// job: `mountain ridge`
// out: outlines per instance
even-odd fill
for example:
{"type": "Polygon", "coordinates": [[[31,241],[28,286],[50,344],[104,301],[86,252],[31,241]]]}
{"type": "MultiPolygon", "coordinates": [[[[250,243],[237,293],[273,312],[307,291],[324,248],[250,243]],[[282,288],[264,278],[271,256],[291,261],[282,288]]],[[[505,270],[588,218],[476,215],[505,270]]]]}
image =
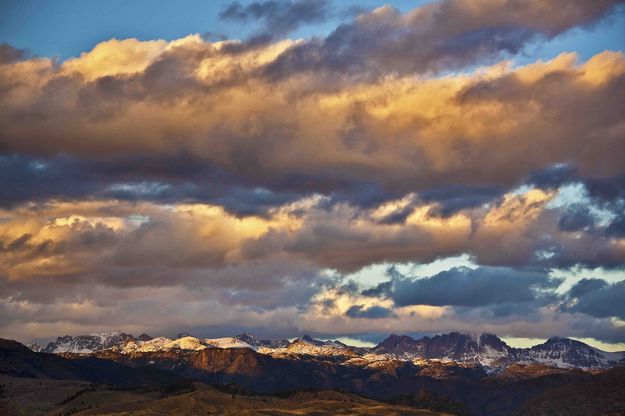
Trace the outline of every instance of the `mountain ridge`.
{"type": "Polygon", "coordinates": [[[32,351],[52,353],[91,354],[111,348],[125,354],[164,351],[197,351],[209,348],[248,348],[258,352],[276,357],[293,356],[316,356],[373,359],[383,357],[407,361],[448,361],[480,365],[486,368],[504,368],[513,364],[538,364],[561,368],[599,369],[625,365],[625,352],[606,352],[579,341],[563,337],[551,337],[541,344],[526,348],[511,347],[495,334],[454,331],[415,339],[407,335],[392,334],[378,344],[370,348],[350,346],[339,341],[322,341],[306,335],[291,341],[260,339],[245,332],[234,337],[214,338],[197,338],[182,332],[178,338],[158,337],[153,338],[145,333],[138,337],[119,331],[107,333],[59,337],[44,348],[35,343],[27,345],[32,351]]]}
{"type": "MultiPolygon", "coordinates": [[[[588,371],[572,368],[561,369],[535,364],[512,364],[498,371],[489,372],[480,363],[462,363],[440,360],[423,361],[415,360],[400,360],[394,357],[367,352],[358,357],[262,353],[250,348],[204,348],[200,350],[175,349],[125,353],[122,348],[110,348],[91,354],[60,353],[56,354],[32,352],[18,342],[0,339],[0,375],[38,379],[87,380],[93,383],[104,383],[132,388],[137,387],[164,388],[173,381],[194,380],[210,385],[231,387],[236,392],[248,392],[253,395],[281,395],[299,391],[320,390],[335,390],[348,392],[379,400],[394,400],[398,397],[411,402],[424,395],[428,397],[432,395],[463,404],[473,416],[506,416],[514,413],[537,397],[536,407],[541,405],[540,395],[551,389],[574,384],[591,386],[601,381],[600,376],[604,374],[622,385],[625,367],[588,371]]],[[[455,333],[448,337],[427,338],[436,345],[445,347],[467,344],[467,340],[455,333]]],[[[551,341],[549,345],[562,345],[562,339],[551,341]]],[[[340,344],[315,346],[337,348],[340,344]]],[[[295,345],[306,340],[293,340],[295,345]]]]}
{"type": "Polygon", "coordinates": [[[474,362],[490,367],[499,367],[515,363],[548,365],[560,368],[607,368],[625,365],[625,352],[606,352],[577,340],[561,337],[552,337],[543,343],[527,348],[521,348],[511,347],[494,334],[484,333],[479,335],[456,332],[452,332],[431,337],[426,336],[416,340],[406,335],[399,336],[392,334],[372,349],[377,353],[389,355],[404,359],[439,360],[448,360],[464,362],[474,362]]]}

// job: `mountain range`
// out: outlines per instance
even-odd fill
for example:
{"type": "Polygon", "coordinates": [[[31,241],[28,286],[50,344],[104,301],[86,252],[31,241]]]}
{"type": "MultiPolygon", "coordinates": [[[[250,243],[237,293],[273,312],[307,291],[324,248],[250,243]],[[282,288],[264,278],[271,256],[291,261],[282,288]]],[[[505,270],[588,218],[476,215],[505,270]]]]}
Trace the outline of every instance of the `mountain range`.
{"type": "Polygon", "coordinates": [[[218,338],[197,338],[187,334],[179,334],[176,338],[160,337],[153,338],[144,333],[137,337],[118,331],[109,333],[59,337],[44,348],[36,344],[30,344],[29,348],[36,352],[56,353],[91,354],[109,349],[122,354],[174,351],[198,351],[210,348],[249,348],[259,353],[276,357],[320,356],[376,362],[392,359],[415,362],[428,361],[455,362],[465,364],[480,365],[488,370],[504,368],[512,364],[536,364],[559,368],[602,369],[625,365],[625,352],[606,352],[575,340],[558,337],[549,338],[545,343],[528,348],[512,348],[495,335],[454,332],[416,339],[406,335],[391,335],[374,347],[368,348],[350,346],[338,341],[325,341],[314,339],[308,335],[292,340],[263,340],[246,333],[232,337],[218,338]]]}
{"type": "Polygon", "coordinates": [[[377,354],[389,354],[398,358],[409,359],[434,360],[444,360],[460,362],[475,362],[487,367],[504,367],[514,363],[527,364],[538,364],[560,368],[608,368],[625,364],[625,352],[609,352],[603,351],[576,340],[558,337],[549,338],[546,342],[534,346],[530,348],[512,348],[495,335],[486,333],[481,335],[452,332],[451,333],[421,338],[416,340],[408,336],[391,335],[371,350],[377,354]]]}
{"type": "MultiPolygon", "coordinates": [[[[541,414],[543,408],[558,403],[561,408],[550,409],[551,414],[574,415],[577,408],[566,403],[573,403],[585,409],[581,414],[616,414],[625,409],[621,391],[625,386],[624,354],[604,352],[580,342],[564,338],[551,338],[544,343],[528,349],[511,348],[496,336],[487,334],[476,335],[456,332],[418,339],[393,334],[372,348],[353,347],[337,341],[323,341],[306,336],[289,341],[261,340],[248,334],[222,338],[199,338],[183,333],[173,338],[117,333],[61,337],[44,347],[48,352],[36,352],[15,341],[0,340],[0,377],[10,377],[3,384],[11,386],[19,379],[74,380],[91,385],[81,388],[83,392],[109,385],[114,389],[177,391],[189,381],[239,394],[264,395],[287,397],[295,392],[335,390],[393,404],[424,407],[448,414],[481,416],[490,415],[541,414]]],[[[123,393],[115,393],[122,401],[123,393]]],[[[32,389],[41,389],[37,383],[32,389]]]]}

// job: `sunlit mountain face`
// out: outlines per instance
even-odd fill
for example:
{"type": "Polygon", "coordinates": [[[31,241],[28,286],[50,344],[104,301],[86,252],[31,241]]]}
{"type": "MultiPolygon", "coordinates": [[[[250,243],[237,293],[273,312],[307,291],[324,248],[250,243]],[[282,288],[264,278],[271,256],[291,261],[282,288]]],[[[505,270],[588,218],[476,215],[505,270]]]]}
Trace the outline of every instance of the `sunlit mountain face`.
{"type": "MultiPolygon", "coordinates": [[[[249,332],[280,349],[305,336],[371,349],[393,334],[408,336],[387,347],[393,351],[423,337],[452,332],[499,335],[488,349],[475,337],[466,353],[519,361],[561,364],[564,355],[584,342],[578,360],[592,360],[596,351],[625,352],[625,2],[618,0],[534,0],[340,1],[336,0],[131,2],[29,1],[6,0],[0,6],[0,337],[45,346],[59,336],[98,333],[153,334],[175,350],[178,332],[192,333],[204,354],[216,354],[205,341],[249,332]]],[[[91,351],[105,341],[92,335],[75,347],[91,351]]],[[[591,361],[607,365],[608,357],[591,361]]]]}

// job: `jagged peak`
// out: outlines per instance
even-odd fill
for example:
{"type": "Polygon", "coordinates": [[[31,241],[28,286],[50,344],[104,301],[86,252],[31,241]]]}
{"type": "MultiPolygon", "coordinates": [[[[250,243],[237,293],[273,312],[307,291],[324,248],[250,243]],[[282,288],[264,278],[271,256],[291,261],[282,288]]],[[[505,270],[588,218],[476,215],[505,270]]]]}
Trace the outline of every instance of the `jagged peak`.
{"type": "MultiPolygon", "coordinates": [[[[439,334],[436,335],[431,338],[426,339],[429,340],[436,340],[441,339],[445,340],[450,339],[461,339],[473,341],[477,344],[479,344],[479,336],[476,332],[462,331],[451,331],[451,332],[439,334]]],[[[427,338],[424,336],[423,341],[427,338]]]]}
{"type": "Polygon", "coordinates": [[[137,338],[137,340],[142,341],[148,341],[153,339],[153,337],[152,337],[146,333],[141,333],[137,338]]]}
{"type": "Polygon", "coordinates": [[[380,344],[389,343],[399,343],[403,341],[403,340],[407,340],[412,342],[416,341],[415,339],[408,335],[403,335],[391,334],[380,343],[380,344]]]}
{"type": "Polygon", "coordinates": [[[65,340],[70,339],[90,337],[99,338],[118,336],[134,337],[130,334],[127,334],[120,330],[113,330],[115,331],[101,332],[93,332],[88,334],[84,334],[72,335],[67,334],[57,337],[56,340],[65,340]]]}
{"type": "Polygon", "coordinates": [[[324,341],[316,339],[307,334],[306,334],[300,338],[296,338],[292,343],[292,344],[299,343],[303,343],[312,345],[317,346],[322,346],[331,344],[335,344],[335,342],[333,341],[324,341]]]}
{"type": "Polygon", "coordinates": [[[39,352],[43,351],[44,347],[38,343],[37,342],[33,342],[26,345],[28,349],[29,349],[34,352],[39,352]]]}
{"type": "MultiPolygon", "coordinates": [[[[625,362],[625,354],[602,351],[580,341],[559,336],[550,337],[543,343],[527,348],[518,348],[510,347],[496,335],[488,332],[454,331],[416,339],[409,335],[392,333],[375,347],[358,349],[337,341],[316,339],[306,334],[289,342],[288,340],[279,341],[261,340],[246,332],[233,337],[210,339],[199,339],[191,336],[187,333],[181,333],[174,339],[161,337],[153,338],[144,333],[135,338],[118,330],[106,333],[75,336],[66,335],[58,338],[56,343],[52,342],[42,350],[46,352],[59,353],[69,352],[87,354],[105,349],[114,348],[125,351],[194,350],[216,347],[228,349],[233,348],[251,348],[266,354],[279,354],[299,351],[314,355],[343,354],[339,351],[355,350],[354,354],[389,356],[404,360],[451,360],[473,362],[492,367],[500,367],[515,362],[526,364],[537,363],[560,368],[578,367],[589,368],[607,368],[615,363],[625,362]]],[[[30,346],[34,351],[41,348],[34,344],[30,346]]]]}

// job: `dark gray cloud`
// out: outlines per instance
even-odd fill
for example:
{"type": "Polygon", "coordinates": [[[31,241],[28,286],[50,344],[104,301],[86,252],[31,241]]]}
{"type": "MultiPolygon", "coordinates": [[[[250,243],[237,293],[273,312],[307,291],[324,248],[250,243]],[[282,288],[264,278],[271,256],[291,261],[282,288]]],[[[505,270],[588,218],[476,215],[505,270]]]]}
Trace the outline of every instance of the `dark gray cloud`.
{"type": "Polygon", "coordinates": [[[351,318],[378,319],[380,319],[392,317],[396,317],[396,314],[390,309],[383,307],[375,305],[376,306],[365,307],[362,305],[355,305],[347,310],[346,315],[351,318]]]}
{"type": "Polygon", "coordinates": [[[625,212],[620,211],[620,215],[616,218],[606,227],[605,232],[607,236],[617,237],[621,238],[625,237],[625,212]]]}
{"type": "Polygon", "coordinates": [[[589,207],[577,205],[568,208],[559,219],[558,225],[561,230],[569,232],[578,231],[591,228],[594,226],[594,219],[588,208],[589,207]]]}
{"type": "Polygon", "coordinates": [[[74,200],[91,199],[116,199],[124,201],[147,201],[160,203],[199,202],[217,204],[237,215],[265,215],[268,210],[301,197],[302,193],[285,190],[276,192],[252,183],[246,186],[244,181],[237,181],[234,176],[201,163],[190,156],[173,156],[166,161],[149,157],[124,157],[87,160],[69,156],[33,157],[13,154],[0,156],[0,207],[10,207],[29,202],[44,202],[50,199],[74,200]]]}
{"type": "MultiPolygon", "coordinates": [[[[416,305],[449,306],[479,306],[524,303],[533,303],[542,299],[561,284],[561,280],[550,277],[547,271],[518,270],[513,268],[495,267],[481,267],[474,269],[463,267],[457,267],[426,278],[409,278],[401,274],[394,268],[388,269],[392,280],[377,287],[378,292],[391,299],[399,306],[416,305]]],[[[362,293],[367,295],[376,294],[375,290],[362,293]]]]}
{"type": "Polygon", "coordinates": [[[277,37],[285,35],[295,30],[302,25],[324,21],[329,16],[329,0],[288,0],[284,1],[267,0],[257,1],[244,5],[236,1],[229,4],[220,12],[219,17],[224,20],[244,22],[262,23],[258,33],[253,37],[252,42],[267,42],[277,37]]]}
{"type": "Polygon", "coordinates": [[[363,77],[389,72],[401,73],[435,71],[460,67],[505,53],[516,54],[526,45],[538,37],[552,38],[572,28],[591,24],[610,12],[622,0],[604,0],[593,2],[582,0],[569,1],[561,0],[546,2],[538,1],[444,0],[428,4],[404,14],[389,6],[359,16],[355,21],[341,25],[327,39],[310,41],[292,48],[267,69],[268,76],[282,78],[290,74],[308,71],[328,71],[363,77]]]}
{"type": "Polygon", "coordinates": [[[562,310],[570,312],[580,312],[598,318],[616,317],[625,321],[625,281],[616,282],[611,284],[601,279],[586,278],[581,280],[572,287],[568,293],[568,302],[563,305],[562,310]]]}
{"type": "Polygon", "coordinates": [[[529,173],[526,183],[544,189],[556,189],[563,185],[579,180],[579,175],[577,169],[569,164],[561,163],[546,167],[543,169],[529,173]]]}
{"type": "Polygon", "coordinates": [[[611,201],[617,199],[625,200],[625,175],[617,175],[600,178],[592,177],[584,180],[584,183],[589,192],[592,197],[606,201],[611,201]]]}
{"type": "Polygon", "coordinates": [[[28,52],[23,49],[18,49],[6,43],[0,43],[0,64],[9,63],[19,60],[24,59],[28,57],[28,52]]]}
{"type": "Polygon", "coordinates": [[[52,161],[26,157],[18,155],[0,155],[0,206],[11,206],[30,201],[40,201],[52,198],[67,198],[84,197],[95,192],[105,184],[94,175],[84,168],[85,163],[70,158],[60,157],[52,161]]]}
{"type": "Polygon", "coordinates": [[[436,202],[438,206],[434,213],[444,216],[448,216],[464,209],[471,208],[475,208],[489,202],[494,202],[506,192],[504,188],[496,186],[471,186],[455,185],[451,185],[443,186],[436,188],[424,190],[419,192],[419,198],[424,201],[429,203],[436,202]]]}
{"type": "Polygon", "coordinates": [[[614,175],[604,175],[600,176],[592,175],[586,175],[570,162],[568,163],[558,163],[530,173],[524,181],[525,184],[537,187],[543,189],[556,189],[564,185],[577,184],[583,185],[591,198],[600,204],[607,203],[625,199],[625,175],[620,174],[614,175]]]}

